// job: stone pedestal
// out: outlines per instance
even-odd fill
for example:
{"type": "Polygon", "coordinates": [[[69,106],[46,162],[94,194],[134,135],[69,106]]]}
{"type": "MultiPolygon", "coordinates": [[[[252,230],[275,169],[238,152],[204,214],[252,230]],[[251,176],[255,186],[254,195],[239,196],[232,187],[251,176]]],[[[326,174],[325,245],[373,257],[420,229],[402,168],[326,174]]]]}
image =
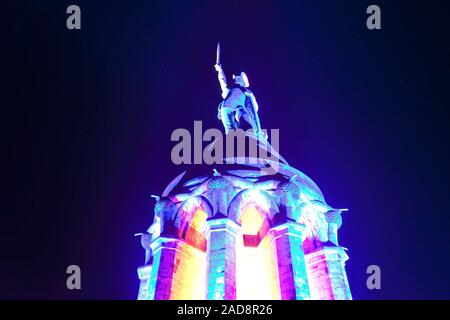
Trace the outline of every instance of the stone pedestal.
{"type": "Polygon", "coordinates": [[[320,190],[310,178],[286,163],[282,166],[280,174],[272,175],[262,174],[261,169],[265,161],[253,166],[221,167],[220,171],[211,167],[203,175],[181,173],[169,184],[155,205],[153,225],[141,236],[141,243],[146,253],[145,264],[138,269],[140,284],[138,299],[153,300],[164,299],[205,299],[209,300],[264,299],[302,300],[309,299],[352,299],[345,269],[345,262],[348,258],[343,248],[339,247],[337,235],[342,222],[341,213],[345,209],[333,209],[327,204],[320,190]]]}

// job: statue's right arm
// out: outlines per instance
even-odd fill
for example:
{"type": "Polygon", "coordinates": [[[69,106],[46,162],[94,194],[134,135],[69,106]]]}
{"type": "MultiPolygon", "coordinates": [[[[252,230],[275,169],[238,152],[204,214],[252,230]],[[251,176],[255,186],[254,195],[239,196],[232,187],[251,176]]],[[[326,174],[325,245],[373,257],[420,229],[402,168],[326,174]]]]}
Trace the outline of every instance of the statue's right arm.
{"type": "Polygon", "coordinates": [[[229,90],[227,86],[226,77],[224,72],[220,65],[216,65],[216,69],[218,73],[218,78],[222,92],[222,97],[225,98],[228,94],[229,90]]]}
{"type": "Polygon", "coordinates": [[[258,104],[255,97],[253,93],[250,92],[249,96],[251,100],[252,104],[254,107],[256,112],[258,112],[259,108],[258,104]]]}

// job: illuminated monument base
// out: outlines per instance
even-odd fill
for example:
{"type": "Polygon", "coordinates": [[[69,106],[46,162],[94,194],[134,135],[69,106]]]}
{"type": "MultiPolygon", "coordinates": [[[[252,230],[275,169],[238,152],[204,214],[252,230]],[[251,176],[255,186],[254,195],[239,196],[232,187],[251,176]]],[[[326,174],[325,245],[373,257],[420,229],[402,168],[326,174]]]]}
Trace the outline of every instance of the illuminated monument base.
{"type": "Polygon", "coordinates": [[[231,300],[238,299],[298,300],[311,299],[352,299],[345,269],[345,262],[348,258],[344,248],[338,245],[337,232],[342,223],[341,214],[344,209],[334,209],[327,205],[321,191],[309,177],[281,161],[278,173],[270,175],[261,172],[262,164],[226,166],[218,171],[211,169],[209,174],[189,177],[190,172],[184,172],[171,182],[155,205],[155,218],[147,233],[142,235],[141,241],[146,253],[145,264],[138,269],[140,284],[138,299],[144,300],[189,299],[231,300]]]}

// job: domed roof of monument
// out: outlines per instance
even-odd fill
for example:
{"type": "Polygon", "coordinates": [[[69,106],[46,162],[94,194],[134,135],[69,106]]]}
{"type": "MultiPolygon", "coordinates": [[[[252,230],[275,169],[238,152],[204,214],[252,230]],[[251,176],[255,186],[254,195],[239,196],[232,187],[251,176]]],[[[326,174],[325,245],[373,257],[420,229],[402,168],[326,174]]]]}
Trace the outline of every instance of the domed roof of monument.
{"type": "MultiPolygon", "coordinates": [[[[185,198],[194,192],[197,196],[206,191],[205,188],[210,189],[222,189],[229,192],[234,189],[245,189],[255,187],[273,191],[279,197],[283,193],[288,192],[297,197],[302,196],[307,199],[314,199],[324,201],[323,195],[319,188],[312,179],[300,171],[290,166],[287,162],[269,142],[261,139],[250,132],[243,132],[249,143],[257,143],[259,150],[256,154],[251,153],[251,148],[244,150],[245,153],[238,156],[224,157],[220,159],[220,163],[216,163],[212,165],[205,164],[199,165],[186,165],[186,170],[170,182],[163,192],[162,197],[166,197],[183,194],[181,198],[185,198]],[[203,191],[196,189],[201,187],[203,191]]],[[[224,138],[220,138],[213,143],[218,143],[224,138]]]]}
{"type": "Polygon", "coordinates": [[[269,174],[261,170],[262,166],[257,164],[251,165],[247,164],[243,165],[231,164],[223,165],[216,170],[214,167],[210,166],[194,169],[192,165],[190,170],[186,170],[170,182],[161,196],[166,197],[178,194],[189,194],[201,186],[205,188],[218,188],[229,189],[234,187],[243,189],[247,188],[256,187],[264,185],[264,189],[270,189],[276,194],[280,196],[285,192],[292,192],[297,196],[302,193],[309,198],[324,201],[324,197],[321,191],[311,178],[300,171],[286,164],[279,163],[278,172],[274,174],[269,174]]]}

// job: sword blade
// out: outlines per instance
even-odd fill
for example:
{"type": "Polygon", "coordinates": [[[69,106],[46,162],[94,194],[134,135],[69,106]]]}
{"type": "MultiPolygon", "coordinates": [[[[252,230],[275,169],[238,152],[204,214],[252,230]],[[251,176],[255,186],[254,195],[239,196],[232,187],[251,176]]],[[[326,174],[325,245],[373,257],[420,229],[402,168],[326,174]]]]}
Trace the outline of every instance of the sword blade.
{"type": "Polygon", "coordinates": [[[220,42],[218,42],[216,52],[216,64],[220,65],[220,42]]]}

